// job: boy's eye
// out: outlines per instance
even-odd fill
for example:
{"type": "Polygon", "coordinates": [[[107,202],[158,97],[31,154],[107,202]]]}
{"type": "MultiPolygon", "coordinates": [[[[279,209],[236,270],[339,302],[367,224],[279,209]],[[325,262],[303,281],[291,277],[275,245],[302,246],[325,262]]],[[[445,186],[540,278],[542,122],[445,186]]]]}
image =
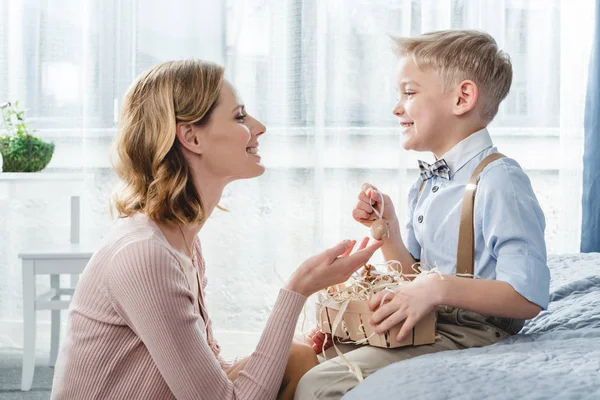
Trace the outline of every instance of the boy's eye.
{"type": "Polygon", "coordinates": [[[414,92],[404,92],[403,94],[408,97],[409,97],[415,94],[414,92]]]}

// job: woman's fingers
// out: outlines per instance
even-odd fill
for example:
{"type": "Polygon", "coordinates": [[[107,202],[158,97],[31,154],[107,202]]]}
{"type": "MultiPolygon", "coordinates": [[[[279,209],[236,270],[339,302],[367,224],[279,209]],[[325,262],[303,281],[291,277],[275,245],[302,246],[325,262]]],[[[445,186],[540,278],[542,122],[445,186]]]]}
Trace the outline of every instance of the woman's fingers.
{"type": "Polygon", "coordinates": [[[383,245],[383,241],[379,240],[373,240],[370,244],[369,242],[370,238],[366,238],[362,240],[365,244],[365,247],[357,251],[349,257],[356,256],[357,262],[359,259],[362,263],[361,265],[368,261],[377,250],[383,245]]]}
{"type": "Polygon", "coordinates": [[[333,345],[333,337],[332,335],[328,333],[329,334],[325,334],[324,339],[324,348],[327,349],[333,345]]]}
{"type": "Polygon", "coordinates": [[[347,256],[351,253],[357,242],[355,241],[357,240],[352,240],[350,245],[342,255],[338,257],[343,257],[347,256]]]}
{"type": "Polygon", "coordinates": [[[364,248],[355,252],[355,253],[343,258],[338,259],[333,263],[336,264],[337,263],[336,267],[345,275],[349,276],[358,269],[362,266],[372,257],[373,253],[383,245],[383,241],[374,241],[368,245],[364,248]]]}
{"type": "Polygon", "coordinates": [[[312,345],[315,339],[316,334],[320,331],[319,330],[318,327],[315,327],[306,334],[306,338],[309,345],[312,345]]]}
{"type": "Polygon", "coordinates": [[[368,237],[364,237],[362,241],[357,251],[358,251],[362,250],[366,248],[370,240],[370,238],[368,237]]]}
{"type": "Polygon", "coordinates": [[[315,345],[320,346],[322,345],[325,338],[325,335],[321,332],[317,332],[314,336],[313,334],[312,340],[315,345]]]}
{"type": "Polygon", "coordinates": [[[332,344],[332,338],[330,334],[323,334],[322,332],[322,338],[320,341],[316,341],[312,346],[312,347],[316,354],[319,354],[324,350],[328,349],[332,344]]]}
{"type": "Polygon", "coordinates": [[[331,262],[337,258],[344,255],[345,253],[349,251],[351,252],[356,242],[352,240],[344,240],[333,247],[325,250],[324,254],[331,262]]]}

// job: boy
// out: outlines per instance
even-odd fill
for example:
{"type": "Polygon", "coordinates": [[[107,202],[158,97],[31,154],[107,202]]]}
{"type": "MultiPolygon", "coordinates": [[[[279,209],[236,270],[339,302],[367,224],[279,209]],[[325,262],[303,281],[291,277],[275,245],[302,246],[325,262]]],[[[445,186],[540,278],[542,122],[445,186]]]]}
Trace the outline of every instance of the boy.
{"type": "MultiPolygon", "coordinates": [[[[437,160],[433,165],[420,162],[421,175],[408,194],[409,221],[403,237],[391,199],[368,183],[363,185],[353,215],[354,219],[368,227],[374,219],[373,207],[380,210],[382,195],[385,201],[383,220],[387,222],[390,234],[382,248],[385,260],[400,260],[404,273],[413,273],[411,266],[418,261],[437,266],[443,276],[427,274],[397,289],[391,300],[378,307],[385,292],[375,295],[370,303],[373,314],[371,322],[380,334],[394,325],[403,324],[398,339],[404,338],[421,318],[434,309],[438,310],[437,340],[434,344],[388,349],[366,346],[343,346],[347,359],[359,367],[366,376],[394,362],[434,352],[484,346],[517,333],[522,328],[524,320],[533,318],[548,305],[550,276],[546,261],[546,249],[544,239],[545,220],[528,178],[516,161],[504,157],[491,161],[488,156],[497,153],[486,128],[496,114],[500,103],[508,94],[512,79],[512,67],[508,56],[500,50],[492,36],[482,32],[453,30],[430,33],[411,38],[394,38],[399,56],[397,82],[400,98],[393,111],[402,126],[405,150],[431,151],[437,160]],[[457,265],[458,232],[464,193],[474,172],[484,159],[483,170],[479,173],[473,212],[474,236],[471,242],[475,278],[457,273],[465,270],[465,265],[457,265]]],[[[301,379],[295,399],[338,399],[359,383],[342,360],[336,358],[318,365],[301,379]]],[[[323,343],[323,334],[312,336],[315,349],[323,343]]]]}

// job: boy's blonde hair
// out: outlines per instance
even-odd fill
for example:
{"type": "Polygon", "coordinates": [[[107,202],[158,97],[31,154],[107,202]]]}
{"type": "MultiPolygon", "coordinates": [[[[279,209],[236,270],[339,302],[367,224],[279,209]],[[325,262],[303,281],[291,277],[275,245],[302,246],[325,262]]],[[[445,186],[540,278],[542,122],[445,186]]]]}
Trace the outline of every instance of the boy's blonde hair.
{"type": "Polygon", "coordinates": [[[118,134],[115,141],[116,149],[115,169],[122,182],[122,188],[112,197],[119,217],[127,217],[138,212],[148,215],[152,220],[162,223],[200,223],[205,219],[203,202],[191,179],[191,173],[176,136],[176,123],[181,122],[202,125],[207,123],[218,101],[224,78],[224,71],[222,67],[213,63],[195,59],[162,63],[141,74],[128,90],[124,100],[118,134]]]}
{"type": "Polygon", "coordinates": [[[396,47],[396,53],[401,57],[410,57],[419,68],[430,68],[444,80],[445,90],[449,90],[464,80],[473,80],[479,89],[479,100],[482,104],[482,116],[490,122],[497,113],[500,104],[508,94],[512,83],[512,66],[509,55],[499,49],[495,39],[487,33],[473,30],[447,30],[427,33],[413,37],[392,37],[396,47]]]}

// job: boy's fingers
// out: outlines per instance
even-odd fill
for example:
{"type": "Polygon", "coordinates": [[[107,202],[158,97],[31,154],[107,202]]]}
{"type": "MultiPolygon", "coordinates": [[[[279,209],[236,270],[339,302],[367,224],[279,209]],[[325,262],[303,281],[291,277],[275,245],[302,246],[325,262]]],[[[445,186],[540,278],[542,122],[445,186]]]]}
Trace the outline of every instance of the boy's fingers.
{"type": "Polygon", "coordinates": [[[382,321],[377,325],[375,327],[374,332],[381,334],[395,326],[406,322],[407,316],[404,311],[398,310],[390,315],[382,321]]]}
{"type": "Polygon", "coordinates": [[[397,341],[401,341],[408,336],[415,325],[417,323],[411,318],[407,318],[402,325],[402,326],[397,336],[397,341]]]}
{"type": "Polygon", "coordinates": [[[354,209],[352,213],[353,218],[358,221],[367,220],[369,220],[371,216],[370,214],[363,210],[358,209],[354,209]]]}
{"type": "Polygon", "coordinates": [[[378,208],[383,196],[381,193],[370,189],[367,193],[361,192],[358,197],[359,201],[356,206],[359,207],[359,205],[366,210],[371,212],[375,209],[378,208]]]}
{"type": "Polygon", "coordinates": [[[355,208],[356,209],[362,210],[368,213],[372,213],[375,205],[377,204],[375,203],[369,204],[369,202],[368,201],[364,201],[360,200],[356,203],[355,208]]]}
{"type": "Polygon", "coordinates": [[[369,190],[373,190],[377,191],[377,188],[374,186],[368,183],[363,183],[361,186],[361,191],[365,193],[366,195],[369,190]]]}
{"type": "Polygon", "coordinates": [[[373,313],[371,317],[370,324],[374,326],[380,324],[384,320],[397,311],[397,306],[391,303],[387,303],[380,307],[373,313]]]}
{"type": "Polygon", "coordinates": [[[384,294],[384,291],[381,291],[376,294],[370,299],[368,304],[371,311],[375,311],[379,306],[384,294]]]}
{"type": "Polygon", "coordinates": [[[365,204],[368,206],[373,203],[372,199],[370,199],[370,198],[365,192],[361,191],[358,196],[359,203],[365,204]]]}

